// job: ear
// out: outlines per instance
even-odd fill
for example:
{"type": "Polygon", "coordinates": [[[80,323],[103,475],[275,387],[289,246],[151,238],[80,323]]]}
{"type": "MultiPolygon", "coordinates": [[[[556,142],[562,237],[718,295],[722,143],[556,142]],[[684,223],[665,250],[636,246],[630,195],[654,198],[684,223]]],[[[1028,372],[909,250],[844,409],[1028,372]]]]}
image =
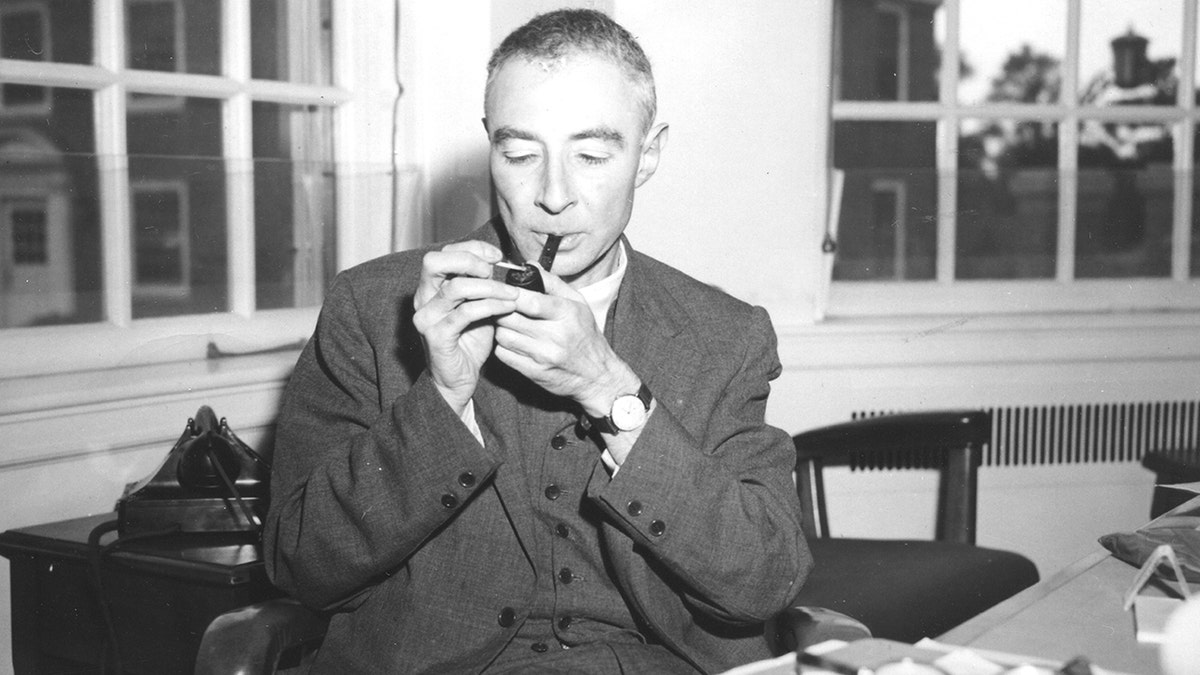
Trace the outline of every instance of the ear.
{"type": "Polygon", "coordinates": [[[665,123],[658,123],[647,133],[646,140],[643,142],[635,186],[639,187],[652,177],[656,171],[662,151],[665,147],[668,139],[669,126],[665,123]]]}
{"type": "Polygon", "coordinates": [[[490,139],[490,131],[488,125],[488,121],[486,116],[481,118],[481,122],[485,130],[485,132],[490,139]]]}

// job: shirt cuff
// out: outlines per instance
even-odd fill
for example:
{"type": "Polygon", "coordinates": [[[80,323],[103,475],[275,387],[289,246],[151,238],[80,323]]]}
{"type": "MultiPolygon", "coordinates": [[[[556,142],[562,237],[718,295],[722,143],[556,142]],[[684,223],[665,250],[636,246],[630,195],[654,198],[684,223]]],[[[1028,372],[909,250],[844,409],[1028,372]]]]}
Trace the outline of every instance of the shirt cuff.
{"type": "Polygon", "coordinates": [[[613,458],[609,450],[606,448],[602,450],[600,457],[603,463],[609,471],[610,477],[614,477],[620,468],[613,458]]]}
{"type": "Polygon", "coordinates": [[[475,437],[481,446],[485,447],[483,436],[475,416],[474,402],[473,399],[469,399],[461,414],[460,418],[474,437],[475,437]]]}

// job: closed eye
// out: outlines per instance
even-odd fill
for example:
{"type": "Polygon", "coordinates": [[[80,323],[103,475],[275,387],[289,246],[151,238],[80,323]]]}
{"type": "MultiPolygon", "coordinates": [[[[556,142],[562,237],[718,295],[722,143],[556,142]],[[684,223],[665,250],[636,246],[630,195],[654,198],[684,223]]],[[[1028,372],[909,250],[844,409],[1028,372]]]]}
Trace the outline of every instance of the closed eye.
{"type": "Polygon", "coordinates": [[[590,165],[600,165],[605,163],[609,160],[608,156],[595,155],[584,153],[580,153],[579,156],[584,163],[590,165]]]}
{"type": "Polygon", "coordinates": [[[531,163],[536,159],[537,155],[532,153],[516,154],[518,153],[506,153],[503,156],[506,163],[512,165],[522,165],[531,163]]]}

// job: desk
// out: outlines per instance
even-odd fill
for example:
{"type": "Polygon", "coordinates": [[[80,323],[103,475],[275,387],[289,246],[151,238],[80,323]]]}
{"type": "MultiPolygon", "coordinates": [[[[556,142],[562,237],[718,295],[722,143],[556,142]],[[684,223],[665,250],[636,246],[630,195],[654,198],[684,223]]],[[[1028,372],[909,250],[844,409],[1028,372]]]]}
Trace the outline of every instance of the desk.
{"type": "MultiPolygon", "coordinates": [[[[223,612],[280,595],[267,580],[256,540],[244,533],[161,536],[122,544],[108,553],[100,564],[102,585],[125,672],[154,674],[191,673],[200,640],[209,622],[223,612]]],[[[96,588],[89,576],[89,557],[96,549],[88,545],[88,536],[96,526],[117,516],[111,513],[3,532],[0,536],[0,553],[11,561],[13,666],[16,673],[95,673],[106,658],[107,630],[96,588]]],[[[99,540],[102,546],[117,539],[113,532],[99,540]]]]}
{"type": "MultiPolygon", "coordinates": [[[[944,643],[1064,661],[1082,654],[1104,668],[1142,675],[1154,675],[1160,672],[1157,645],[1137,643],[1133,613],[1122,609],[1125,591],[1132,585],[1138,570],[1100,550],[938,637],[944,643]]],[[[1200,496],[1170,511],[1168,515],[1200,515],[1200,496]]],[[[1164,593],[1148,584],[1145,593],[1164,593]]]]}

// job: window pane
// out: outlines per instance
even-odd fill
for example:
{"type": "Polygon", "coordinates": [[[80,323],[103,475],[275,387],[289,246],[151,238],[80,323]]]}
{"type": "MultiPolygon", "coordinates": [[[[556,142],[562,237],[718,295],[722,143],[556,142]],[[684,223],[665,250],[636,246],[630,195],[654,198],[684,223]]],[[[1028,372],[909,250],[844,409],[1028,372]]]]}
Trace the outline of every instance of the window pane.
{"type": "Polygon", "coordinates": [[[966,104],[989,102],[1057,103],[1060,99],[1061,71],[1066,35],[1066,2],[1062,0],[1008,0],[1002,3],[991,0],[962,0],[960,14],[960,77],[958,96],[960,102],[966,104]],[[1028,19],[1037,16],[1036,22],[1028,19]]]}
{"type": "Polygon", "coordinates": [[[0,54],[4,58],[84,64],[92,62],[92,0],[73,0],[68,2],[0,2],[0,54]]]}
{"type": "Polygon", "coordinates": [[[1080,101],[1084,104],[1102,106],[1117,104],[1175,105],[1178,79],[1177,61],[1180,54],[1183,12],[1182,0],[1089,0],[1082,4],[1080,46],[1080,101]]]}
{"type": "Polygon", "coordinates": [[[324,289],[335,271],[335,175],[331,142],[332,108],[313,106],[293,106],[256,102],[253,109],[257,305],[259,309],[312,306],[320,305],[324,289]]]}
{"type": "Polygon", "coordinates": [[[18,116],[0,118],[0,328],[48,324],[93,322],[101,319],[102,306],[97,163],[94,153],[92,92],[82,90],[46,88],[49,114],[31,119],[18,116]]]}
{"type": "Polygon", "coordinates": [[[216,75],[220,73],[220,3],[209,0],[126,0],[126,20],[128,51],[128,67],[134,69],[216,75]]]}
{"type": "Polygon", "coordinates": [[[227,271],[225,175],[221,151],[221,102],[211,99],[130,95],[127,132],[133,227],[133,318],[228,311],[227,271]]]}
{"type": "Polygon", "coordinates": [[[833,278],[840,280],[931,279],[935,277],[937,228],[937,180],[934,150],[936,126],[929,122],[837,122],[834,129],[834,165],[845,172],[833,278]]]}
{"type": "Polygon", "coordinates": [[[331,84],[332,54],[331,39],[332,35],[331,0],[257,0],[251,4],[251,77],[258,79],[267,79],[312,84],[331,84]]]}
{"type": "Polygon", "coordinates": [[[1076,276],[1080,278],[1113,277],[1161,277],[1170,275],[1170,264],[1174,197],[1173,142],[1169,126],[1155,123],[1103,123],[1088,121],[1081,124],[1080,130],[1076,248],[1076,276]]]}
{"type": "Polygon", "coordinates": [[[843,0],[837,4],[838,17],[836,41],[836,89],[839,100],[872,101],[932,101],[938,99],[938,73],[941,50],[934,33],[935,17],[939,20],[943,10],[934,3],[915,3],[890,0],[843,0]]]}
{"type": "Polygon", "coordinates": [[[1053,278],[1057,245],[1058,202],[1057,139],[1056,126],[1050,122],[999,120],[965,120],[960,127],[957,194],[956,277],[965,279],[1053,278]]]}

